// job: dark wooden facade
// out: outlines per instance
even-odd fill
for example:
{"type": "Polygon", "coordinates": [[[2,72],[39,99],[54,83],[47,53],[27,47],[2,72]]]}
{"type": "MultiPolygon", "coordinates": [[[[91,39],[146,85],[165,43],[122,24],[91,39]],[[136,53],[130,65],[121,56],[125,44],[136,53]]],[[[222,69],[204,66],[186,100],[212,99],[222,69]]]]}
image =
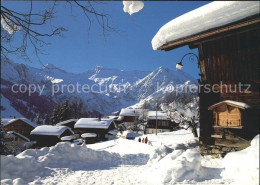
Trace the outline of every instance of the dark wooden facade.
{"type": "Polygon", "coordinates": [[[86,128],[88,127],[84,128],[76,128],[75,131],[81,135],[81,134],[88,133],[96,133],[97,135],[97,137],[93,139],[97,142],[98,141],[102,141],[106,140],[105,135],[106,137],[106,133],[107,135],[109,131],[115,129],[115,123],[114,125],[113,121],[107,129],[103,128],[86,128]]]}
{"type": "Polygon", "coordinates": [[[140,116],[123,116],[122,121],[125,122],[134,122],[139,119],[137,118],[140,116]]]}
{"type": "Polygon", "coordinates": [[[10,131],[14,131],[27,137],[31,136],[30,135],[30,132],[35,128],[29,124],[25,121],[21,120],[23,119],[18,119],[12,122],[13,123],[8,124],[5,126],[4,127],[5,130],[10,131]]]}
{"type": "Polygon", "coordinates": [[[199,54],[199,63],[201,80],[199,78],[200,118],[200,145],[202,154],[224,154],[230,151],[240,150],[250,145],[250,140],[259,133],[259,108],[260,98],[259,94],[260,74],[260,20],[259,14],[243,20],[198,34],[162,46],[158,49],[169,50],[188,44],[190,48],[198,48],[199,54]],[[225,100],[232,100],[248,104],[252,107],[244,111],[243,115],[247,117],[247,121],[243,123],[243,127],[238,128],[229,128],[222,126],[214,127],[214,119],[213,112],[207,108],[212,105],[225,100]],[[211,137],[218,135],[226,135],[222,138],[211,137]]]}
{"type": "Polygon", "coordinates": [[[36,141],[35,147],[48,147],[56,145],[59,142],[61,142],[61,137],[68,136],[72,135],[72,133],[68,128],[67,130],[63,132],[60,136],[52,135],[38,135],[34,134],[30,135],[30,140],[32,141],[36,141]]]}

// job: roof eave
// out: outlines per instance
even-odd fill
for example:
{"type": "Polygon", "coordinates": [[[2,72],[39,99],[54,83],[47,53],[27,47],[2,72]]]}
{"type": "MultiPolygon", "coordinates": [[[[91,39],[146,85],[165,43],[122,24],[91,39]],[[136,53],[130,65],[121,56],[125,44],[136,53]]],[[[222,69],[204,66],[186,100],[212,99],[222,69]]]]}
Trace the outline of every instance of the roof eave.
{"type": "Polygon", "coordinates": [[[230,32],[232,32],[238,29],[244,28],[249,26],[252,25],[258,24],[258,28],[260,25],[259,26],[260,21],[260,14],[258,14],[247,18],[230,24],[204,31],[204,32],[199,33],[183,38],[171,42],[163,45],[156,49],[158,50],[162,50],[169,51],[183,46],[193,44],[191,43],[199,42],[203,40],[209,39],[209,38],[221,35],[222,36],[230,32]]]}

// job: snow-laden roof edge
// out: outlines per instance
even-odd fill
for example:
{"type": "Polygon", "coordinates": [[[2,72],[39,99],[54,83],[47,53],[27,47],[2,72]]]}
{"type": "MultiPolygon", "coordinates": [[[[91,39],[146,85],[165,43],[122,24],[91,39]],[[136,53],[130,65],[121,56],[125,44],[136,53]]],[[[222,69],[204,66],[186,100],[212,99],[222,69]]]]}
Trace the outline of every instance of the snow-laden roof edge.
{"type": "Polygon", "coordinates": [[[168,118],[167,113],[161,111],[157,111],[157,117],[156,115],[156,111],[149,111],[147,115],[147,119],[151,119],[150,120],[152,119],[165,120],[169,119],[169,116],[168,118]]]}
{"type": "Polygon", "coordinates": [[[25,118],[1,118],[2,123],[5,127],[6,126],[18,120],[21,120],[35,128],[36,127],[38,126],[36,123],[32,122],[29,120],[25,118]]]}
{"type": "Polygon", "coordinates": [[[99,118],[80,118],[76,123],[74,126],[74,128],[89,128],[104,129],[108,129],[109,127],[113,122],[114,125],[114,123],[113,119],[106,119],[102,118],[99,122],[99,118]]]}
{"type": "Polygon", "coordinates": [[[68,119],[70,120],[66,120],[58,123],[55,125],[60,126],[66,124],[70,122],[77,122],[79,120],[77,119],[68,119]]]}
{"type": "Polygon", "coordinates": [[[152,49],[156,50],[163,45],[190,36],[215,28],[229,24],[243,19],[260,13],[260,8],[259,10],[260,2],[258,1],[215,1],[210,3],[191,11],[176,18],[172,20],[160,28],[152,40],[152,49]]]}
{"type": "Polygon", "coordinates": [[[121,109],[119,116],[139,116],[143,114],[144,113],[150,111],[147,109],[136,109],[128,108],[125,108],[121,109]]]}
{"type": "Polygon", "coordinates": [[[13,134],[27,141],[30,141],[30,139],[26,137],[21,134],[14,131],[10,131],[6,133],[9,134],[13,134]]]}
{"type": "Polygon", "coordinates": [[[222,104],[226,104],[235,106],[243,109],[250,108],[250,105],[247,104],[242,102],[239,102],[231,100],[224,100],[226,101],[222,101],[213,105],[211,105],[208,109],[208,110],[212,110],[216,107],[222,104]]]}
{"type": "Polygon", "coordinates": [[[69,127],[65,126],[58,126],[46,125],[42,125],[35,128],[35,129],[31,131],[31,135],[47,135],[56,136],[60,137],[66,130],[69,130],[73,135],[74,133],[69,127]]]}

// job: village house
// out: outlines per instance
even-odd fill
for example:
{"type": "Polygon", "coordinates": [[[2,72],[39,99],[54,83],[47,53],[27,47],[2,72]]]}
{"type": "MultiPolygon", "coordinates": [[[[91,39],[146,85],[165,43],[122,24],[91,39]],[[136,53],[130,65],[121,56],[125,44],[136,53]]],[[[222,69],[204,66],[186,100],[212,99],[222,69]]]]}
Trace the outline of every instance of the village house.
{"type": "Polygon", "coordinates": [[[31,131],[31,133],[30,137],[32,141],[36,141],[36,147],[42,147],[53,146],[60,142],[62,137],[66,136],[70,136],[74,134],[74,133],[69,127],[65,126],[58,126],[46,125],[42,125],[35,128],[35,129],[31,131]]]}
{"type": "Polygon", "coordinates": [[[30,141],[29,138],[26,137],[14,131],[8,131],[4,136],[5,145],[6,145],[9,151],[17,151],[17,150],[19,151],[25,149],[25,143],[30,141]]]}
{"type": "Polygon", "coordinates": [[[116,126],[113,119],[97,118],[80,118],[76,123],[74,127],[74,129],[80,133],[80,134],[89,133],[94,133],[98,136],[94,137],[96,138],[96,141],[100,141],[107,140],[110,138],[111,138],[112,132],[111,131],[116,129],[116,126]]]}
{"type": "Polygon", "coordinates": [[[123,123],[124,122],[129,122],[133,123],[141,119],[145,119],[148,111],[148,109],[140,109],[124,108],[126,109],[121,109],[119,116],[123,123]]]}
{"type": "MultiPolygon", "coordinates": [[[[167,51],[187,45],[192,49],[198,48],[198,63],[200,70],[201,79],[198,80],[200,87],[199,97],[200,99],[199,107],[200,111],[200,136],[199,141],[202,154],[225,154],[230,151],[234,151],[243,149],[249,146],[251,139],[259,133],[259,105],[260,101],[259,90],[260,77],[259,73],[260,45],[260,17],[259,4],[256,2],[224,2],[213,2],[185,14],[171,21],[161,28],[152,41],[154,49],[167,51]],[[206,92],[206,87],[211,90],[206,92]]],[[[184,60],[176,64],[177,69],[182,69],[184,60]]],[[[186,55],[194,56],[193,52],[186,55]]]]}
{"type": "Polygon", "coordinates": [[[159,111],[149,111],[147,115],[147,123],[145,129],[145,133],[147,134],[151,134],[156,133],[156,121],[157,123],[157,133],[162,132],[169,132],[173,130],[174,126],[174,124],[170,119],[165,112],[159,111]]]}
{"type": "Polygon", "coordinates": [[[4,129],[7,131],[14,131],[18,133],[24,135],[22,136],[28,137],[30,136],[30,132],[36,127],[37,127],[37,124],[25,118],[2,118],[1,120],[1,124],[2,124],[4,129]]]}

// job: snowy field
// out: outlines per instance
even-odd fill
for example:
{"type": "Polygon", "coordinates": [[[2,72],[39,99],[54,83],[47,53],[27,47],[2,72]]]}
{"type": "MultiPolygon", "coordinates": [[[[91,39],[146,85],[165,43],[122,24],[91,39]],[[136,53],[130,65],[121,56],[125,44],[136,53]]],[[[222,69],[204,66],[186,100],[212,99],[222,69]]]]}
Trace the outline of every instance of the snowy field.
{"type": "Polygon", "coordinates": [[[240,176],[240,182],[250,182],[250,184],[259,184],[259,173],[259,161],[259,136],[252,141],[252,146],[240,152],[229,153],[225,159],[214,159],[210,157],[201,157],[198,151],[198,142],[189,131],[183,130],[173,132],[147,135],[148,139],[148,144],[140,143],[136,140],[128,140],[119,138],[114,140],[88,145],[75,145],[68,143],[60,143],[53,147],[46,147],[39,150],[27,150],[16,156],[1,156],[1,171],[2,179],[1,184],[51,184],[71,184],[75,185],[80,184],[97,184],[95,185],[114,184],[124,185],[133,184],[156,185],[163,184],[239,184],[235,179],[240,176]],[[242,167],[248,166],[242,170],[237,161],[241,161],[242,158],[244,161],[242,167]],[[244,172],[249,170],[251,176],[241,176],[244,172]]]}

